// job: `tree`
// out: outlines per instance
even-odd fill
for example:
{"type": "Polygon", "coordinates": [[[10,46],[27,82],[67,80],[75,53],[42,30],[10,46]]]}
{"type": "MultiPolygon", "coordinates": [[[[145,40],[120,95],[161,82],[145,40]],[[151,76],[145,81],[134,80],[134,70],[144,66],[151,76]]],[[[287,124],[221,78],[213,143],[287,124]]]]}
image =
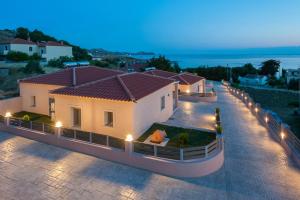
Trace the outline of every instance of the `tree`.
{"type": "Polygon", "coordinates": [[[78,46],[72,46],[73,48],[72,47],[73,52],[74,60],[91,60],[92,58],[93,57],[89,55],[87,50],[85,49],[83,49],[78,46]]]}
{"type": "Polygon", "coordinates": [[[32,60],[41,60],[41,56],[36,53],[32,54],[34,55],[29,56],[29,58],[27,59],[32,60]]]}
{"type": "Polygon", "coordinates": [[[175,70],[173,66],[172,65],[171,61],[167,59],[163,56],[159,56],[158,58],[154,58],[150,59],[149,64],[149,66],[152,66],[157,68],[158,69],[166,71],[175,72],[175,70]]]}
{"type": "Polygon", "coordinates": [[[280,66],[280,61],[275,60],[271,59],[272,60],[269,60],[262,62],[262,66],[260,70],[260,74],[263,75],[268,75],[275,76],[276,72],[278,72],[278,70],[280,66]]]}
{"type": "Polygon", "coordinates": [[[43,69],[41,67],[39,61],[31,60],[30,60],[24,68],[23,71],[24,73],[29,74],[36,73],[41,74],[45,73],[43,69]]]}
{"type": "Polygon", "coordinates": [[[27,40],[29,35],[29,30],[28,29],[23,27],[20,27],[16,29],[16,36],[14,37],[23,39],[27,40]]]}
{"type": "Polygon", "coordinates": [[[176,61],[173,66],[174,69],[176,73],[180,73],[181,71],[181,69],[178,63],[176,61]]]}
{"type": "Polygon", "coordinates": [[[9,51],[6,56],[6,59],[12,61],[21,62],[19,61],[24,61],[28,60],[29,56],[25,53],[16,51],[9,51]]]}
{"type": "Polygon", "coordinates": [[[43,32],[36,29],[34,31],[30,32],[29,33],[30,39],[35,42],[42,41],[57,41],[57,39],[51,36],[44,34],[43,32]]]}

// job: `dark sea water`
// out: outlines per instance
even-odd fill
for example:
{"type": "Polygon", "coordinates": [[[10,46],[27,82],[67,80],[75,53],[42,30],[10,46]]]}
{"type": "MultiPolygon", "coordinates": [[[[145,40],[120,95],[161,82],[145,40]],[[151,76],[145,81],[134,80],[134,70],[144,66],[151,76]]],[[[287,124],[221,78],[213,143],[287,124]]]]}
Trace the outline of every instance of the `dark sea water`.
{"type": "MultiPolygon", "coordinates": [[[[194,52],[172,53],[166,53],[154,55],[157,56],[162,55],[166,56],[169,60],[176,61],[183,68],[191,67],[206,66],[210,67],[219,65],[232,67],[241,66],[247,63],[252,63],[255,67],[260,67],[261,63],[262,62],[269,59],[275,59],[281,61],[281,66],[286,69],[293,69],[300,68],[300,47],[284,47],[280,48],[275,48],[253,49],[229,50],[215,50],[194,52]]],[[[147,59],[151,58],[154,56],[145,55],[135,56],[136,58],[147,59]]]]}

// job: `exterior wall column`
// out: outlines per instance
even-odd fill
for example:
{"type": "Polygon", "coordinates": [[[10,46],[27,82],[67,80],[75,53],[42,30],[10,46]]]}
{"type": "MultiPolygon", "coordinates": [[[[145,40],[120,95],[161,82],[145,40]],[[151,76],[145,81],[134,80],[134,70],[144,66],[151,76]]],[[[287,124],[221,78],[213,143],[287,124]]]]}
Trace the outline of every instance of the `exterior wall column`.
{"type": "Polygon", "coordinates": [[[174,109],[178,107],[178,84],[180,83],[176,82],[175,85],[175,104],[174,109]]]}
{"type": "Polygon", "coordinates": [[[203,93],[206,93],[206,79],[203,79],[203,93]]]}

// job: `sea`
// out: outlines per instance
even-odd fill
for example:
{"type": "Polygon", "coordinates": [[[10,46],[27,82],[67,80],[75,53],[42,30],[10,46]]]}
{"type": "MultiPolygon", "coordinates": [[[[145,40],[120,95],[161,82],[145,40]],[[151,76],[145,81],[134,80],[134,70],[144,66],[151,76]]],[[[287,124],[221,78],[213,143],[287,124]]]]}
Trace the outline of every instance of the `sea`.
{"type": "Polygon", "coordinates": [[[161,53],[157,53],[153,55],[135,55],[134,58],[144,59],[148,59],[162,55],[174,62],[177,62],[182,68],[186,68],[190,67],[193,68],[201,66],[210,67],[218,66],[222,66],[235,67],[242,66],[247,63],[252,63],[255,67],[259,68],[262,62],[271,59],[279,60],[281,63],[281,67],[285,69],[295,69],[300,68],[300,47],[281,47],[279,48],[270,48],[248,49],[220,50],[206,50],[190,52],[161,53]]]}

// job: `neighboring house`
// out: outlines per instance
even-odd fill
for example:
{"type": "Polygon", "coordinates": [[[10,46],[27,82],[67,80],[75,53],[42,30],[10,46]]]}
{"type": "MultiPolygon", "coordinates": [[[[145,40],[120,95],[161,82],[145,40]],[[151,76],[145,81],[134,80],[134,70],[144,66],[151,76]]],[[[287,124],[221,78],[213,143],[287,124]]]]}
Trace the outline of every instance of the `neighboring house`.
{"type": "Polygon", "coordinates": [[[286,72],[286,80],[288,84],[291,80],[300,80],[300,68],[296,69],[288,69],[286,72]]]}
{"type": "Polygon", "coordinates": [[[36,43],[29,40],[30,39],[26,40],[18,38],[15,38],[9,41],[0,43],[0,55],[5,55],[9,52],[12,51],[16,51],[25,53],[29,55],[34,55],[32,54],[36,53],[41,56],[44,60],[48,61],[52,59],[61,57],[62,56],[73,57],[72,48],[71,46],[66,45],[62,42],[56,42],[52,41],[44,42],[38,42],[36,43]]]}
{"type": "Polygon", "coordinates": [[[179,87],[178,85],[179,92],[186,93],[206,93],[206,87],[205,82],[206,82],[205,78],[189,73],[186,73],[188,72],[178,74],[173,72],[169,72],[161,70],[155,70],[157,69],[153,70],[150,70],[145,72],[146,74],[150,74],[155,76],[167,78],[175,80],[178,82],[179,82],[179,87]]]}
{"type": "Polygon", "coordinates": [[[266,85],[267,83],[268,78],[267,76],[259,75],[249,74],[243,77],[239,76],[238,80],[239,80],[241,85],[251,85],[255,86],[255,85],[259,86],[266,85]]]}
{"type": "Polygon", "coordinates": [[[62,122],[64,127],[104,134],[124,139],[127,134],[132,134],[134,138],[137,138],[155,122],[165,122],[173,113],[174,109],[177,105],[178,96],[176,92],[177,84],[174,80],[158,77],[141,73],[124,73],[120,71],[89,66],[85,67],[70,68],[49,74],[26,79],[20,80],[20,95],[22,99],[22,110],[51,116],[54,120],[62,122]]]}

